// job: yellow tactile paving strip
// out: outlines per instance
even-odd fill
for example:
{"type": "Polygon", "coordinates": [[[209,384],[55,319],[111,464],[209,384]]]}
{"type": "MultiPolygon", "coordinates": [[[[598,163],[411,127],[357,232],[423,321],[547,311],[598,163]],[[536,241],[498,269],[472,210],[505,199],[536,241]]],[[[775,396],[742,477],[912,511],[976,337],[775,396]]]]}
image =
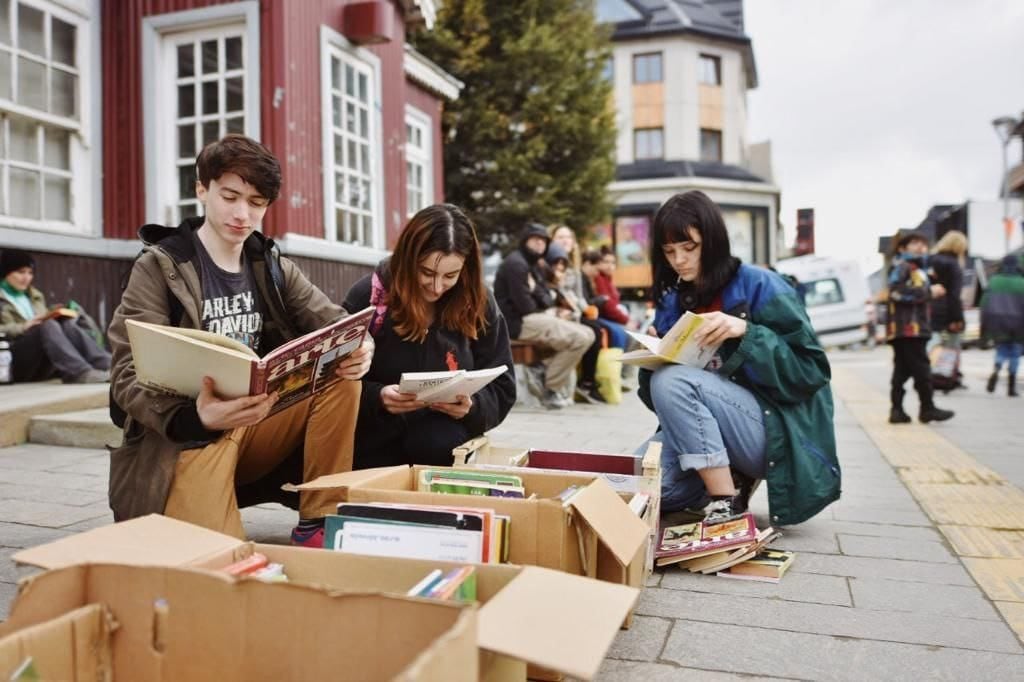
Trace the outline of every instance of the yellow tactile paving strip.
{"type": "Polygon", "coordinates": [[[916,423],[895,426],[887,423],[888,397],[865,382],[852,370],[833,366],[833,388],[836,398],[842,400],[940,531],[984,592],[994,603],[1013,630],[1024,642],[1024,493],[929,427],[916,423]]]}

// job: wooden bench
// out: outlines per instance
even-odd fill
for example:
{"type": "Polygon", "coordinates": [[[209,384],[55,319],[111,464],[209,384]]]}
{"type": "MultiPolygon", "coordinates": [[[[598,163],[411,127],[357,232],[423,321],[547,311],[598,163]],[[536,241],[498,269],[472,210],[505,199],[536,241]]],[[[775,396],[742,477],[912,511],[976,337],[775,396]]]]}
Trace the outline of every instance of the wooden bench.
{"type": "Polygon", "coordinates": [[[538,363],[543,354],[542,349],[528,342],[515,340],[511,340],[511,347],[513,363],[522,365],[531,366],[538,363]]]}

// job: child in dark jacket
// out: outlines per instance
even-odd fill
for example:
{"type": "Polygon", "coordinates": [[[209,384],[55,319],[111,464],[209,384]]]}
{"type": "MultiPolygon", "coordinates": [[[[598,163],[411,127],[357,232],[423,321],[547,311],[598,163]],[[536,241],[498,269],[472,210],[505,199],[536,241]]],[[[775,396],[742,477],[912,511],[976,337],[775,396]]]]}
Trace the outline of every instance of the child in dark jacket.
{"type": "Polygon", "coordinates": [[[930,283],[927,270],[928,241],[920,232],[907,232],[897,239],[889,276],[887,339],[893,348],[894,364],[891,382],[891,406],[889,422],[895,424],[911,422],[911,417],[903,410],[904,384],[911,377],[920,402],[919,419],[923,423],[948,420],[954,416],[954,412],[936,407],[933,400],[933,389],[931,383],[931,368],[926,348],[931,332],[929,301],[946,293],[943,285],[930,283]]]}
{"type": "Polygon", "coordinates": [[[374,273],[358,281],[348,292],[344,305],[353,310],[377,306],[369,328],[378,349],[363,383],[355,441],[354,469],[403,464],[452,465],[452,448],[499,425],[515,402],[515,384],[507,323],[483,283],[479,244],[472,225],[462,211],[451,204],[429,206],[414,215],[400,235],[392,256],[378,265],[374,273]],[[397,389],[402,372],[471,370],[507,365],[509,370],[472,396],[458,396],[458,402],[428,405],[397,389]]]}

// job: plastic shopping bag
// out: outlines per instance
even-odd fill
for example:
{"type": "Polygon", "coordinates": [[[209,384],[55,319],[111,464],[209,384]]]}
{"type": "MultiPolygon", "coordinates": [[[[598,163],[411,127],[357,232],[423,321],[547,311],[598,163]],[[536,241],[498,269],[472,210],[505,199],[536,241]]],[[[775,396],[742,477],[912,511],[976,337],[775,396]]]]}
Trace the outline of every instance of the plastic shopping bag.
{"type": "Polygon", "coordinates": [[[622,399],[622,382],[621,375],[622,365],[621,358],[623,351],[619,348],[602,348],[598,354],[595,376],[598,390],[603,398],[610,404],[620,404],[622,399]]]}

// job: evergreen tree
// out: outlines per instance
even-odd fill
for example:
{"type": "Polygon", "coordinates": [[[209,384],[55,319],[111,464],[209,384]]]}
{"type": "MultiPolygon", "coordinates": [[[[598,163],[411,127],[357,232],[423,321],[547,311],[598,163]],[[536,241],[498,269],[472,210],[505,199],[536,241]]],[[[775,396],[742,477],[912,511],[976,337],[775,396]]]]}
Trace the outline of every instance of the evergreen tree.
{"type": "Polygon", "coordinates": [[[596,24],[591,0],[446,0],[438,13],[436,25],[413,36],[415,48],[465,84],[457,101],[446,103],[443,123],[446,200],[461,206],[475,222],[483,241],[504,234],[515,235],[524,222],[565,223],[576,229],[606,219],[610,208],[605,189],[614,176],[615,130],[611,86],[601,75],[610,53],[609,29],[596,24]]]}

